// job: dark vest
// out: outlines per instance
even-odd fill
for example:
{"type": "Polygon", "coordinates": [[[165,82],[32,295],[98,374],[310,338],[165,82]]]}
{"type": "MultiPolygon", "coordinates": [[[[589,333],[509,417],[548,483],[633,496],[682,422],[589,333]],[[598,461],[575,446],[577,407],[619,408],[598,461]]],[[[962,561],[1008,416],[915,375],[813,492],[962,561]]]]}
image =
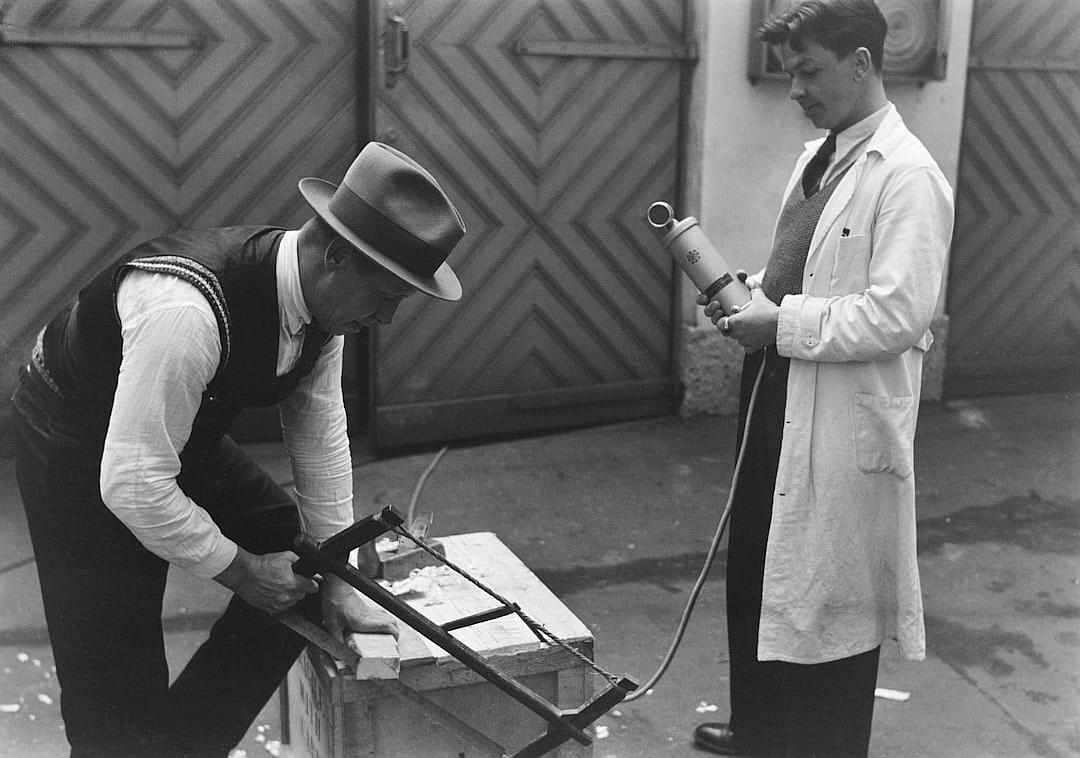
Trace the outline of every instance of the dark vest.
{"type": "MultiPolygon", "coordinates": [[[[750,399],[754,391],[757,373],[763,359],[766,365],[758,391],[753,418],[754,433],[748,438],[753,442],[747,449],[747,464],[767,481],[769,493],[775,479],[777,462],[779,458],[785,416],[787,381],[791,359],[778,354],[776,345],[772,344],[762,350],[746,355],[743,365],[740,392],[739,429],[737,444],[741,446],[750,399]]],[[[778,218],[774,244],[761,285],[763,292],[774,303],[780,304],[785,295],[801,294],[803,274],[813,236],[825,206],[845,173],[847,168],[807,199],[798,185],[792,190],[778,218]]],[[[764,502],[771,514],[771,497],[764,502]]]]}
{"type": "Polygon", "coordinates": [[[106,421],[111,408],[122,354],[122,339],[115,304],[116,289],[124,274],[134,269],[176,275],[195,285],[207,299],[217,317],[222,350],[220,365],[204,393],[188,445],[218,440],[245,406],[274,404],[291,395],[301,378],[311,371],[329,335],[314,327],[307,330],[301,356],[292,370],[282,377],[275,377],[279,337],[278,301],[275,275],[277,252],[283,230],[272,227],[232,227],[197,231],[183,231],[144,242],[103,271],[81,291],[78,300],[49,323],[42,341],[44,365],[63,395],[79,405],[96,407],[106,421]]]}
{"type": "Polygon", "coordinates": [[[785,295],[801,293],[804,270],[813,236],[825,206],[847,170],[845,169],[831,179],[829,183],[808,198],[804,197],[799,185],[792,190],[778,218],[774,245],[768,261],[761,285],[764,293],[772,302],[779,304],[785,295]]]}

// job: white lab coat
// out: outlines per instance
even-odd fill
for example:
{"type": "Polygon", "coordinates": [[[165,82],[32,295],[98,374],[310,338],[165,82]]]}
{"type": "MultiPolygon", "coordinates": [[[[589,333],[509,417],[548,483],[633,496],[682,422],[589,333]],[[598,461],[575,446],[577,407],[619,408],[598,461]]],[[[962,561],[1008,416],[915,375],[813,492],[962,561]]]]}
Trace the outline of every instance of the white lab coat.
{"type": "MultiPolygon", "coordinates": [[[[935,162],[890,105],[890,111],[826,204],[811,243],[801,294],[785,296],[780,304],[776,349],[791,359],[783,436],[766,557],[758,648],[759,659],[811,664],[844,658],[870,650],[895,634],[903,656],[917,661],[925,657],[925,632],[917,563],[913,444],[919,400],[923,354],[933,342],[929,326],[936,309],[953,226],[953,191],[935,162]]],[[[804,167],[821,140],[808,143],[793,172],[784,197],[796,187],[804,167]]]]}

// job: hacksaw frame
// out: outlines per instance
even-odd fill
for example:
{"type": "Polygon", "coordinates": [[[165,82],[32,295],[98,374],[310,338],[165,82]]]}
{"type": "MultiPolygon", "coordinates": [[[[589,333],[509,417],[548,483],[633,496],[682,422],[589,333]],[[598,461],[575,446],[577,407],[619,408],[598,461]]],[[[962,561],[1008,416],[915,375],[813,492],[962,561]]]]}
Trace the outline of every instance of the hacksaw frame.
{"type": "Polygon", "coordinates": [[[389,505],[320,543],[303,533],[297,536],[293,546],[300,558],[293,569],[305,575],[334,574],[510,697],[546,721],[548,725],[547,731],[522,748],[511,754],[477,730],[444,712],[398,681],[388,685],[389,693],[419,705],[431,717],[450,727],[474,744],[480,743],[488,754],[526,758],[542,756],[570,739],[587,746],[593,739],[584,729],[624,699],[638,685],[628,677],[614,678],[591,663],[593,668],[608,678],[609,686],[589,701],[574,709],[561,709],[489,664],[485,657],[452,635],[453,631],[512,614],[523,616],[518,605],[507,600],[495,608],[438,625],[347,562],[350,552],[390,531],[402,532],[403,516],[389,505]]]}

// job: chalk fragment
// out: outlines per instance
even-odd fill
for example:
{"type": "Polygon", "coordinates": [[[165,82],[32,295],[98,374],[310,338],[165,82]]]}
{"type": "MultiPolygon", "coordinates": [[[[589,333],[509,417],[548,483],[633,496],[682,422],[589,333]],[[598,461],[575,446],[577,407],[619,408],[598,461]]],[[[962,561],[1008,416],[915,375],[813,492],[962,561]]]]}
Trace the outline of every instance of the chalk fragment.
{"type": "Polygon", "coordinates": [[[909,699],[911,693],[909,692],[886,688],[875,688],[875,697],[901,702],[909,699]]]}

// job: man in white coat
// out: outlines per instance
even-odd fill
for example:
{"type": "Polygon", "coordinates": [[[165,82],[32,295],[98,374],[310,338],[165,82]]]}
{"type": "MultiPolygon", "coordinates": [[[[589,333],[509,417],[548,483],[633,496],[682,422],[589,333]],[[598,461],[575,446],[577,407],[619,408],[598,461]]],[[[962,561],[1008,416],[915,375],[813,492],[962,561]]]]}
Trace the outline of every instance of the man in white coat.
{"type": "Polygon", "coordinates": [[[952,190],[932,157],[907,128],[884,92],[881,71],[886,22],[873,0],[808,0],[764,23],[758,37],[779,48],[792,99],[827,137],[808,144],[787,185],[766,269],[748,279],[754,298],[741,312],[725,316],[716,301],[698,300],[722,333],[745,347],[740,421],[745,421],[749,396],[760,371],[758,395],[746,435],[747,448],[730,524],[727,576],[731,709],[730,722],[702,724],[694,733],[697,746],[718,754],[844,757],[867,755],[881,643],[895,637],[902,656],[916,661],[925,657],[925,637],[916,552],[913,447],[923,356],[933,340],[929,327],[936,308],[953,224],[952,190]]]}

